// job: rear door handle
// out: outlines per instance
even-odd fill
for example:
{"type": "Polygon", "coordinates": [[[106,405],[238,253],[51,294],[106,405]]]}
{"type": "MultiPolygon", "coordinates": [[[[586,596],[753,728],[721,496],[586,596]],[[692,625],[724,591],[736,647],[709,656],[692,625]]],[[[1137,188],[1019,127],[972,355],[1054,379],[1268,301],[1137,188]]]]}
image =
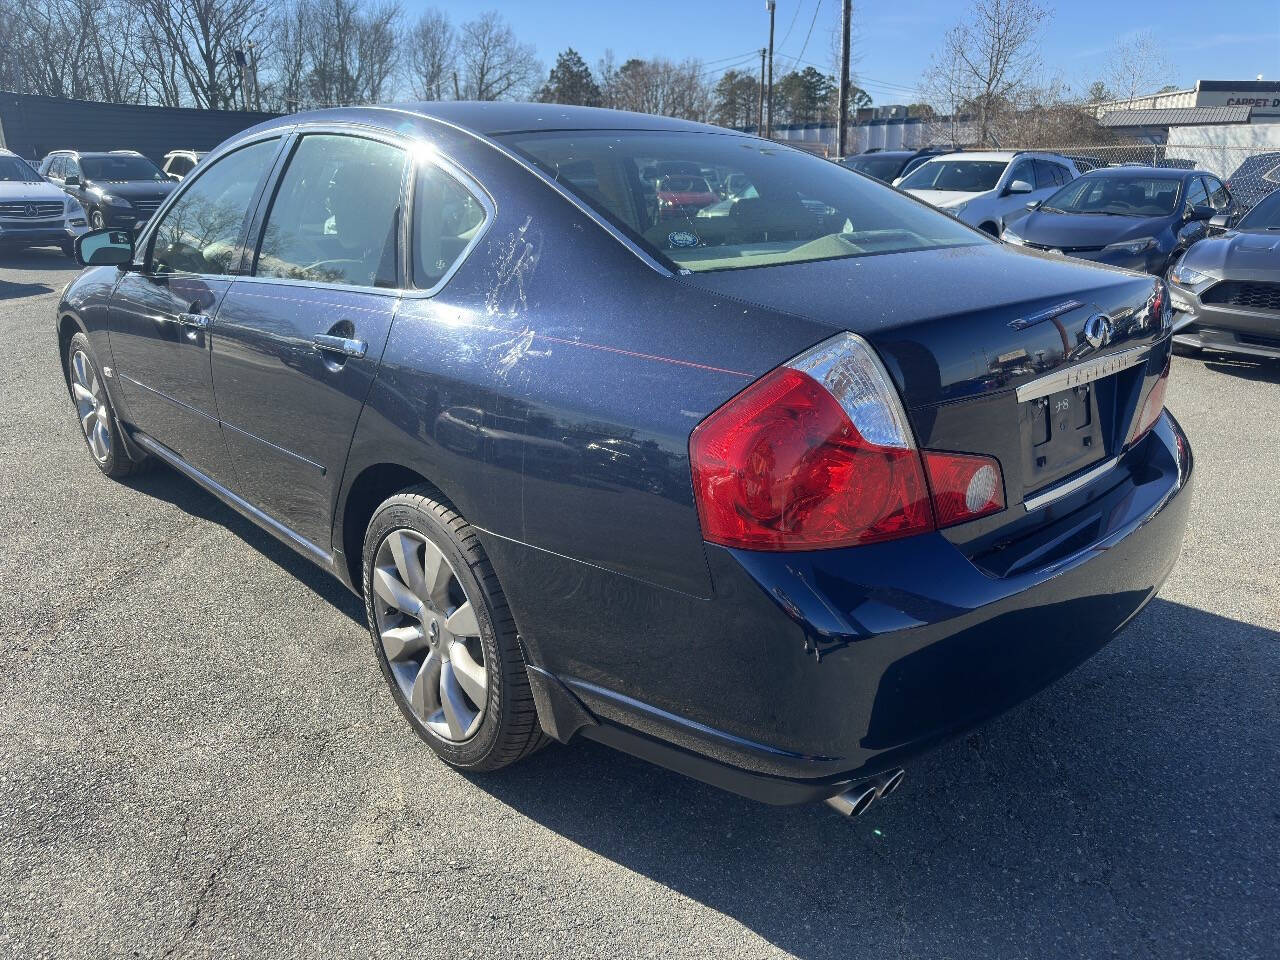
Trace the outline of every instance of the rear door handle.
{"type": "Polygon", "coordinates": [[[175,320],[178,324],[197,329],[207,329],[210,325],[210,318],[206,315],[199,313],[184,313],[177,314],[175,320]]]}
{"type": "Polygon", "coordinates": [[[313,346],[317,351],[335,353],[348,357],[361,358],[365,357],[368,347],[367,343],[363,341],[330,335],[317,335],[312,338],[313,346]]]}

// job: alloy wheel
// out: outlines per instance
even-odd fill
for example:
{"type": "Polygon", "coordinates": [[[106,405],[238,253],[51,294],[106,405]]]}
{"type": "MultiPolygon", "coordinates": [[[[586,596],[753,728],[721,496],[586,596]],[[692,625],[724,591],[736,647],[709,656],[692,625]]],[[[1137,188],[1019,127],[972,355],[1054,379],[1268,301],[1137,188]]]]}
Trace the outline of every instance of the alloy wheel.
{"type": "Polygon", "coordinates": [[[450,742],[464,742],[478,731],[487,707],[487,670],[476,610],[450,562],[433,542],[411,528],[394,529],[379,545],[372,572],[375,626],[383,652],[400,689],[417,718],[436,735],[450,742]]]}
{"type": "Polygon", "coordinates": [[[111,439],[109,417],[105,394],[92,363],[84,351],[76,350],[71,359],[72,390],[83,432],[93,455],[101,463],[106,463],[111,453],[111,439]]]}

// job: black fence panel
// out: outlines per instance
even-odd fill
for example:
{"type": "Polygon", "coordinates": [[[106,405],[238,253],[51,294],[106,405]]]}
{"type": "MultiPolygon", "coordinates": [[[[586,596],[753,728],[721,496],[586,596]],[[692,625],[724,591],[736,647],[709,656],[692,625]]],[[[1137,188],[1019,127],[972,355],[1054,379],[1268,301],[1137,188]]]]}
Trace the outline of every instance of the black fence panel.
{"type": "Polygon", "coordinates": [[[54,149],[102,150],[133,149],[160,163],[166,153],[178,149],[208,150],[240,131],[277,115],[268,113],[207,110],[92,102],[0,91],[0,145],[30,160],[38,160],[54,149]]]}

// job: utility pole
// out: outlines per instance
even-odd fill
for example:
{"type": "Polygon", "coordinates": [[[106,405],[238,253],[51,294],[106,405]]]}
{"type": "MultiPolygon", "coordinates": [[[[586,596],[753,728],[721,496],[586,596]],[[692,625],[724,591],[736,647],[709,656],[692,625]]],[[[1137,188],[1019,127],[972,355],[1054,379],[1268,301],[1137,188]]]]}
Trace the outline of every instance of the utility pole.
{"type": "Polygon", "coordinates": [[[254,109],[258,111],[262,110],[260,83],[259,85],[258,63],[255,44],[252,40],[248,44],[248,65],[252,82],[252,88],[254,100],[254,109]]]}
{"type": "Polygon", "coordinates": [[[852,9],[852,0],[843,0],[842,10],[841,54],[838,99],[838,116],[836,154],[838,158],[843,158],[846,154],[848,123],[848,106],[850,86],[850,44],[852,9]]]}
{"type": "Polygon", "coordinates": [[[765,74],[765,67],[766,49],[761,47],[760,54],[760,79],[759,86],[757,135],[763,135],[764,127],[765,74]]]}
{"type": "Polygon", "coordinates": [[[775,16],[776,4],[775,0],[766,0],[766,7],[770,20],[768,54],[767,102],[767,120],[764,134],[766,138],[772,138],[773,122],[773,71],[774,37],[775,16]]]}

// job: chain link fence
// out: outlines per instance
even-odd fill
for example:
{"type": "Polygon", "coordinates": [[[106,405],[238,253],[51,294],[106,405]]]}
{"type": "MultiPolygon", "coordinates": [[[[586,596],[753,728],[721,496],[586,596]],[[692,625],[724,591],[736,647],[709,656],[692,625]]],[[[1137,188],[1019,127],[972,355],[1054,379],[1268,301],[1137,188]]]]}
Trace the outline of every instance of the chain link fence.
{"type": "Polygon", "coordinates": [[[1245,206],[1251,206],[1263,197],[1280,187],[1280,147],[1257,147],[1232,145],[1133,144],[1098,146],[1059,146],[1036,148],[1073,159],[1081,171],[1124,165],[1140,165],[1167,168],[1204,170],[1224,181],[1233,195],[1245,206]]]}

